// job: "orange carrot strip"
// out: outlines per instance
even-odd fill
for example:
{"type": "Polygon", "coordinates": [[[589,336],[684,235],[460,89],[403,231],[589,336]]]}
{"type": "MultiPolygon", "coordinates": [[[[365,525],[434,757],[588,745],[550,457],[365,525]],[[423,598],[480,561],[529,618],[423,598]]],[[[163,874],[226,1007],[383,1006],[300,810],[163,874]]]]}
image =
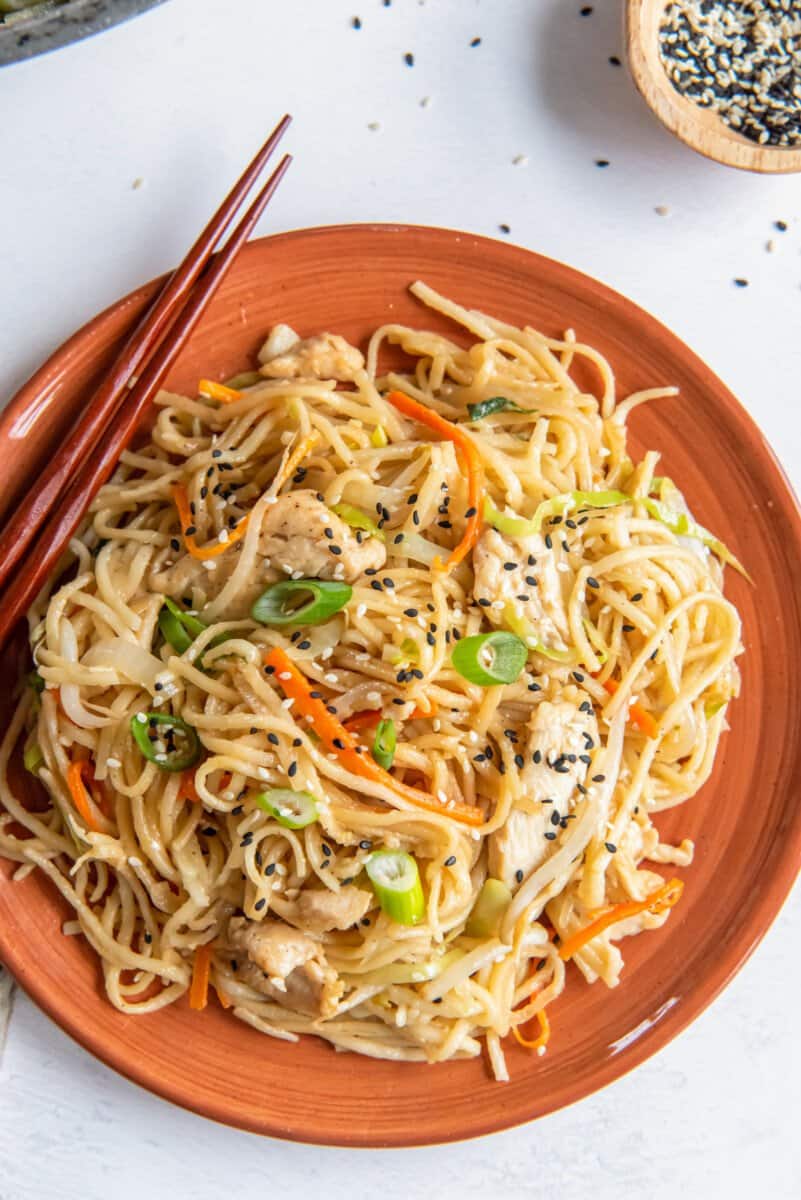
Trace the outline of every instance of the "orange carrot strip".
{"type": "Polygon", "coordinates": [[[193,803],[201,803],[201,799],[197,792],[195,784],[195,768],[189,768],[181,773],[178,795],[179,801],[184,800],[188,800],[193,803]]]}
{"type": "Polygon", "coordinates": [[[211,943],[207,943],[197,948],[194,959],[191,983],[189,993],[189,1005],[191,1009],[198,1011],[202,1010],[207,1006],[211,959],[213,951],[211,943]]]}
{"type": "Polygon", "coordinates": [[[361,710],[354,713],[344,722],[344,728],[351,733],[356,733],[362,730],[368,729],[378,724],[382,716],[381,710],[377,709],[373,710],[361,710]]]}
{"type": "Polygon", "coordinates": [[[273,668],[275,677],[286,697],[294,700],[293,715],[310,718],[310,726],[330,752],[335,754],[345,768],[355,774],[386,786],[397,795],[416,807],[451,817],[458,822],[473,826],[480,826],[484,820],[483,812],[476,807],[461,803],[446,806],[427,793],[408,786],[397,780],[367,755],[359,752],[353,736],[333,714],[329,713],[323,700],[312,697],[308,682],[282,648],[274,647],[263,656],[266,665],[273,668]]]}
{"type": "Polygon", "coordinates": [[[648,911],[656,915],[674,906],[681,897],[684,885],[682,881],[676,878],[672,878],[643,901],[628,901],[614,905],[599,917],[564,941],[559,948],[560,957],[564,960],[569,959],[588,942],[611,926],[626,918],[648,911]]]}
{"type": "Polygon", "coordinates": [[[201,379],[198,384],[198,390],[199,394],[222,403],[230,403],[242,397],[242,392],[219,383],[206,379],[201,379]]]}
{"type": "Polygon", "coordinates": [[[194,535],[187,535],[186,530],[192,528],[194,520],[189,505],[188,493],[183,483],[175,482],[171,486],[172,496],[177,509],[185,545],[191,556],[197,559],[202,560],[213,558],[221,554],[231,546],[242,538],[246,530],[250,514],[246,514],[235,528],[228,531],[228,536],[225,542],[217,541],[202,547],[197,546],[194,535]]]}
{"type": "MultiPolygon", "coordinates": [[[[628,715],[630,721],[634,725],[649,738],[658,738],[658,724],[653,715],[636,702],[629,706],[628,715]]],[[[610,678],[601,684],[610,695],[614,695],[618,690],[620,685],[617,680],[610,678]]]]}
{"type": "Polygon", "coordinates": [[[443,567],[438,558],[434,563],[435,568],[449,571],[460,563],[470,552],[477,542],[481,526],[483,509],[484,475],[481,459],[471,438],[460,428],[414,399],[399,391],[393,391],[387,396],[388,401],[404,415],[423,424],[454,444],[467,479],[468,499],[468,517],[462,539],[450,553],[443,567]]]}
{"type": "Polygon", "coordinates": [[[538,1052],[545,1049],[550,1037],[550,1024],[545,1009],[541,1009],[532,1019],[537,1019],[540,1027],[540,1031],[537,1037],[533,1039],[526,1038],[518,1026],[512,1026],[512,1033],[520,1045],[528,1049],[538,1052]]]}
{"type": "Polygon", "coordinates": [[[279,471],[272,486],[276,492],[290,479],[299,465],[317,443],[318,435],[315,431],[301,439],[301,440],[279,471]]]}
{"type": "Polygon", "coordinates": [[[90,796],[84,781],[84,773],[90,769],[88,760],[83,759],[71,762],[67,771],[67,783],[74,806],[88,828],[94,832],[101,832],[100,827],[92,810],[92,804],[90,796]]]}

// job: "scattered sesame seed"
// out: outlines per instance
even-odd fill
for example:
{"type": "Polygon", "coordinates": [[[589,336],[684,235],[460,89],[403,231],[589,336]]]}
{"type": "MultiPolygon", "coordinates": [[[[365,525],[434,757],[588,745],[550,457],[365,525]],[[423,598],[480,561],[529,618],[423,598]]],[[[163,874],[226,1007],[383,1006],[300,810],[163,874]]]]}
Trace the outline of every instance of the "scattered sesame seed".
{"type": "Polygon", "coordinates": [[[507,235],[511,233],[511,227],[506,223],[500,223],[498,227],[500,232],[507,235]]]}
{"type": "Polygon", "coordinates": [[[480,45],[482,41],[482,37],[474,37],[470,42],[470,47],[476,47],[480,45]]]}
{"type": "Polygon", "coordinates": [[[361,19],[357,16],[353,17],[351,24],[355,30],[360,30],[362,27],[362,23],[361,19]]]}
{"type": "Polygon", "coordinates": [[[738,288],[745,288],[749,286],[749,282],[746,278],[738,277],[733,280],[734,285],[738,288]]]}
{"type": "Polygon", "coordinates": [[[515,878],[518,884],[522,883],[524,878],[524,873],[522,869],[518,869],[515,873],[515,878]]]}
{"type": "Polygon", "coordinates": [[[404,61],[408,67],[413,67],[415,61],[414,54],[410,52],[406,52],[403,57],[404,61]]]}
{"type": "Polygon", "coordinates": [[[595,165],[599,168],[607,168],[610,164],[609,160],[603,159],[595,159],[595,165]]]}

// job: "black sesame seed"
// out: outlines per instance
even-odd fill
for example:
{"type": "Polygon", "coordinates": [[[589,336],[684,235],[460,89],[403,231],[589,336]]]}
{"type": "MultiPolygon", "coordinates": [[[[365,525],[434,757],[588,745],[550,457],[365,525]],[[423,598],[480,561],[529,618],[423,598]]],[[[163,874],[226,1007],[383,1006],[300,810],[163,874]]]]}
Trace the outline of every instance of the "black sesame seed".
{"type": "Polygon", "coordinates": [[[583,17],[587,17],[591,15],[593,11],[593,6],[585,6],[580,9],[580,15],[583,17]]]}
{"type": "Polygon", "coordinates": [[[445,860],[444,865],[446,867],[450,867],[456,864],[457,859],[455,855],[451,855],[445,860]]]}
{"type": "Polygon", "coordinates": [[[406,503],[409,505],[412,505],[416,503],[418,499],[418,493],[412,493],[407,499],[406,503]]]}
{"type": "Polygon", "coordinates": [[[351,23],[352,27],[356,30],[360,30],[362,27],[362,20],[357,16],[353,18],[351,23]]]}
{"type": "Polygon", "coordinates": [[[733,279],[733,281],[736,287],[741,288],[745,288],[749,286],[749,282],[747,279],[740,277],[733,279]]]}
{"type": "Polygon", "coordinates": [[[561,817],[558,811],[555,809],[551,811],[550,818],[551,824],[556,825],[560,824],[561,817]]]}
{"type": "Polygon", "coordinates": [[[629,633],[635,631],[636,627],[635,625],[628,623],[624,623],[622,626],[622,631],[625,633],[629,633]]]}
{"type": "Polygon", "coordinates": [[[595,159],[595,165],[599,168],[605,168],[610,165],[609,160],[601,159],[595,159]]]}
{"type": "Polygon", "coordinates": [[[532,759],[533,763],[537,765],[541,764],[542,758],[542,752],[538,749],[533,752],[532,759]]]}
{"type": "Polygon", "coordinates": [[[611,55],[608,60],[611,65],[618,67],[622,66],[620,58],[616,55],[611,55]]]}
{"type": "Polygon", "coordinates": [[[550,840],[556,840],[557,835],[554,831],[549,831],[544,834],[545,839],[550,840]]]}
{"type": "Polygon", "coordinates": [[[268,877],[275,873],[276,867],[276,863],[271,863],[267,865],[264,871],[264,875],[268,877]]]}
{"type": "Polygon", "coordinates": [[[404,614],[408,617],[413,618],[418,615],[418,608],[408,608],[404,610],[404,614]]]}
{"type": "Polygon", "coordinates": [[[145,944],[151,944],[153,940],[152,935],[148,930],[143,934],[145,944]]]}
{"type": "Polygon", "coordinates": [[[289,778],[293,778],[297,774],[298,766],[297,762],[293,761],[289,766],[287,772],[289,778]]]}
{"type": "Polygon", "coordinates": [[[504,570],[508,572],[517,569],[518,564],[512,561],[508,561],[503,564],[504,570]]]}
{"type": "Polygon", "coordinates": [[[231,815],[241,815],[244,810],[244,806],[240,804],[231,809],[231,815]]]}
{"type": "Polygon", "coordinates": [[[297,648],[301,650],[308,650],[312,644],[310,640],[304,639],[298,643],[297,648]]]}
{"type": "Polygon", "coordinates": [[[546,534],[544,540],[545,545],[548,550],[552,549],[553,542],[550,534],[546,534]]]}
{"type": "Polygon", "coordinates": [[[594,589],[600,589],[600,583],[595,577],[589,576],[586,581],[588,586],[594,589]]]}
{"type": "Polygon", "coordinates": [[[505,234],[511,234],[511,228],[507,223],[502,223],[498,226],[500,231],[505,234]]]}
{"type": "Polygon", "coordinates": [[[471,507],[466,510],[465,514],[465,518],[469,519],[477,515],[477,510],[475,507],[471,507]]]}
{"type": "Polygon", "coordinates": [[[470,42],[470,47],[476,47],[480,45],[482,41],[481,37],[474,37],[470,42]]]}
{"type": "Polygon", "coordinates": [[[541,685],[535,682],[533,682],[528,685],[528,690],[531,692],[537,692],[541,690],[541,685]]]}
{"type": "Polygon", "coordinates": [[[631,596],[631,602],[637,602],[643,599],[643,592],[637,592],[631,596]]]}
{"type": "Polygon", "coordinates": [[[395,536],[393,540],[393,544],[400,544],[404,539],[403,533],[400,533],[395,536]]]}
{"type": "Polygon", "coordinates": [[[431,632],[427,632],[426,637],[426,641],[428,645],[432,647],[436,645],[436,638],[431,632]]]}
{"type": "Polygon", "coordinates": [[[331,847],[327,843],[322,843],[321,846],[322,852],[326,857],[330,857],[332,853],[331,847]]]}
{"type": "Polygon", "coordinates": [[[191,525],[184,530],[184,536],[189,537],[194,536],[197,531],[195,525],[191,525]]]}
{"type": "Polygon", "coordinates": [[[410,52],[406,52],[403,57],[405,62],[407,66],[412,67],[414,66],[414,55],[410,52]]]}
{"type": "Polygon", "coordinates": [[[215,827],[210,826],[206,826],[201,828],[200,832],[205,836],[211,837],[216,835],[217,831],[215,827]]]}
{"type": "Polygon", "coordinates": [[[592,703],[588,700],[584,700],[579,706],[579,712],[590,713],[592,710],[592,703]]]}
{"type": "Polygon", "coordinates": [[[597,774],[592,777],[592,782],[597,783],[604,782],[605,778],[605,774],[597,774]]]}
{"type": "Polygon", "coordinates": [[[515,873],[515,878],[518,884],[522,883],[524,878],[524,873],[522,869],[518,869],[515,873]]]}
{"type": "Polygon", "coordinates": [[[180,541],[173,537],[170,541],[171,548],[175,551],[180,551],[180,541]]]}
{"type": "Polygon", "coordinates": [[[219,459],[222,455],[222,451],[218,449],[215,449],[211,451],[211,456],[216,459],[219,459]]]}
{"type": "Polygon", "coordinates": [[[577,671],[573,671],[572,674],[573,679],[578,683],[582,683],[585,677],[581,672],[577,671]]]}
{"type": "Polygon", "coordinates": [[[372,841],[366,839],[360,841],[358,845],[360,849],[366,850],[370,850],[372,847],[372,841]]]}
{"type": "Polygon", "coordinates": [[[328,548],[330,553],[336,556],[340,556],[343,552],[341,547],[337,545],[331,544],[328,548]]]}
{"type": "Polygon", "coordinates": [[[610,854],[616,853],[617,848],[615,844],[609,841],[605,842],[605,847],[610,854]]]}
{"type": "Polygon", "coordinates": [[[491,601],[487,598],[478,598],[478,605],[486,608],[491,607],[491,601]]]}
{"type": "Polygon", "coordinates": [[[786,232],[788,228],[787,222],[783,220],[776,220],[774,223],[774,227],[777,231],[782,232],[786,232]]]}
{"type": "Polygon", "coordinates": [[[518,753],[514,757],[514,761],[516,766],[520,769],[522,769],[524,765],[524,759],[522,755],[518,753]]]}

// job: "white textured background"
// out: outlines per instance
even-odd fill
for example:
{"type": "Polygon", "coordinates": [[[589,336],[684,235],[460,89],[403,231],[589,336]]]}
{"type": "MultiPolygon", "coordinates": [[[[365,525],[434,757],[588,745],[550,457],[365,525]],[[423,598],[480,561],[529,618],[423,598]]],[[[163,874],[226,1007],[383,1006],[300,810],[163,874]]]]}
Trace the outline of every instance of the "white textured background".
{"type": "MultiPolygon", "coordinates": [[[[607,59],[622,52],[620,0],[596,0],[592,15],[581,18],[577,0],[394,0],[388,9],[378,0],[172,0],[159,10],[90,42],[0,72],[0,396],[8,396],[64,337],[117,296],[174,263],[280,113],[287,107],[297,120],[287,145],[298,157],[264,224],[264,231],[344,221],[383,220],[450,225],[500,237],[499,223],[509,223],[512,239],[597,276],[641,303],[688,341],[738,394],[771,439],[796,485],[801,479],[801,178],[762,178],[729,171],[694,156],[653,123],[626,76],[607,59]]],[[[205,1200],[278,1191],[346,1200],[377,1194],[384,1200],[554,1197],[558,1200],[696,1200],[714,1195],[794,1200],[801,1196],[801,1039],[799,1032],[801,901],[797,891],[763,944],[724,996],[668,1049],[604,1092],[532,1126],[458,1147],[396,1152],[361,1152],[295,1147],[216,1127],[154,1099],[98,1065],[18,994],[0,1067],[0,1200],[131,1200],[144,1194],[205,1200]]]]}

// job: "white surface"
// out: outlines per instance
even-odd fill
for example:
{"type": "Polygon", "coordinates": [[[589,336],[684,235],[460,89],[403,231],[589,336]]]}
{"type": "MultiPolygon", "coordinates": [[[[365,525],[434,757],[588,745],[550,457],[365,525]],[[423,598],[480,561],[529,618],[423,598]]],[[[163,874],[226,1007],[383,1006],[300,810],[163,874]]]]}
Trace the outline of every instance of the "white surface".
{"type": "MultiPolygon", "coordinates": [[[[733,388],[778,448],[793,481],[801,481],[801,426],[795,399],[801,370],[801,178],[757,178],[706,163],[654,125],[624,73],[606,61],[621,50],[619,3],[597,0],[592,17],[579,17],[580,0],[392,0],[308,0],[290,5],[251,0],[172,0],[161,9],[88,43],[0,72],[0,313],[0,395],[9,394],[66,335],[118,295],[174,263],[279,114],[287,107],[297,120],[287,144],[298,157],[263,226],[264,232],[339,221],[384,220],[450,225],[492,235],[507,221],[515,241],[571,263],[628,294],[678,331],[733,388]],[[771,229],[776,218],[791,223],[784,235],[771,229]],[[750,279],[747,290],[733,287],[735,275],[750,279]],[[407,49],[417,57],[411,70],[401,60],[407,49]]],[[[801,1196],[801,1157],[796,1125],[801,1105],[799,1026],[801,902],[797,891],[763,944],[725,995],[685,1035],[632,1075],[578,1106],[524,1129],[455,1148],[376,1153],[318,1150],[270,1142],[204,1123],[143,1093],[96,1063],[19,996],[0,1073],[0,1200],[126,1200],[143,1194],[204,1199],[302,1186],[302,1195],[465,1198],[553,1196],[558,1200],[768,1195],[775,1200],[801,1196]]]]}

